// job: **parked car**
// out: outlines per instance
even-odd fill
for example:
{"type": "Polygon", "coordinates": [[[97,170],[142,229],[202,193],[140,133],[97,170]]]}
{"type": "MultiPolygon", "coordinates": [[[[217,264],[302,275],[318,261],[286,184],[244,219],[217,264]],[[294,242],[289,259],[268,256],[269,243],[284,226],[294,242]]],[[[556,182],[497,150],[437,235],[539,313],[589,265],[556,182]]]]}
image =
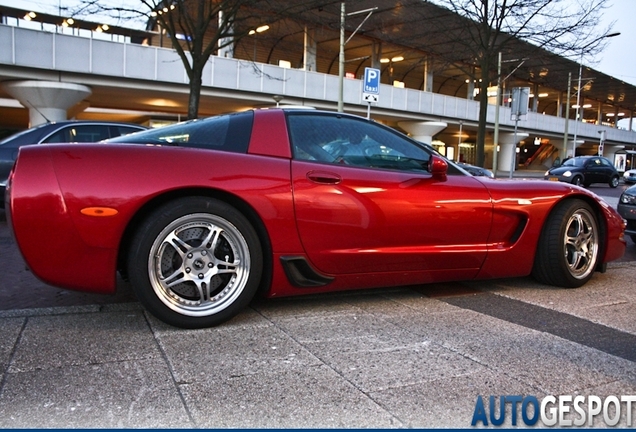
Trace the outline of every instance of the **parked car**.
{"type": "Polygon", "coordinates": [[[470,173],[471,175],[476,176],[484,176],[490,178],[495,178],[495,176],[493,172],[485,168],[465,163],[458,163],[458,165],[470,173]]]}
{"type": "Polygon", "coordinates": [[[624,172],[623,177],[625,183],[636,183],[636,169],[631,169],[624,172]]]}
{"type": "Polygon", "coordinates": [[[258,294],[274,297],[389,286],[532,275],[543,283],[564,287],[579,287],[624,253],[623,221],[616,211],[591,192],[555,182],[533,181],[499,181],[473,176],[416,141],[388,127],[360,117],[340,113],[303,110],[252,110],[182,123],[109,140],[119,145],[84,144],[22,147],[10,179],[7,196],[10,211],[7,218],[26,262],[36,276],[54,286],[98,293],[114,293],[117,270],[129,280],[140,302],[153,314],[170,325],[192,328],[211,326],[226,321],[241,311],[258,294]]]}
{"type": "MultiPolygon", "coordinates": [[[[491,178],[496,178],[493,172],[485,168],[477,166],[462,162],[455,162],[455,164],[465,170],[469,174],[475,176],[483,176],[491,178]]],[[[443,157],[443,155],[439,152],[430,144],[419,141],[418,142],[423,145],[432,152],[439,155],[443,157]]]]}
{"type": "MultiPolygon", "coordinates": [[[[0,141],[0,192],[4,195],[8,175],[15,161],[20,147],[26,145],[48,143],[95,142],[139,131],[146,130],[146,128],[137,124],[97,121],[60,121],[36,126],[14,134],[0,141]]],[[[4,201],[0,201],[0,205],[4,205],[4,201]]]]}
{"type": "Polygon", "coordinates": [[[610,187],[615,188],[619,185],[619,173],[610,161],[604,157],[596,156],[579,156],[565,160],[561,166],[549,169],[545,174],[544,178],[548,180],[566,182],[579,186],[583,186],[587,187],[594,183],[605,183],[610,185],[610,187]]]}
{"type": "Polygon", "coordinates": [[[617,208],[619,213],[627,222],[625,233],[631,237],[632,241],[636,242],[636,184],[628,188],[621,194],[617,208]]]}

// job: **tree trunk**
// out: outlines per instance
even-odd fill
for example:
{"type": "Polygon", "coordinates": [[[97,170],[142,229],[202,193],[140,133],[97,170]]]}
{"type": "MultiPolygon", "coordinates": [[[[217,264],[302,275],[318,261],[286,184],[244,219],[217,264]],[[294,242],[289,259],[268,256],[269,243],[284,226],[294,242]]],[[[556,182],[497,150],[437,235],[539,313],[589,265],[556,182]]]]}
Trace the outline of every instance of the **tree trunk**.
{"type": "Polygon", "coordinates": [[[190,89],[188,105],[188,110],[187,119],[194,119],[198,118],[198,114],[202,84],[202,80],[203,66],[193,63],[192,72],[192,76],[190,77],[189,88],[190,89]]]}
{"type": "Polygon", "coordinates": [[[489,77],[490,61],[485,60],[480,63],[481,71],[480,75],[481,79],[479,86],[480,90],[479,95],[479,117],[476,141],[476,157],[475,164],[481,167],[485,167],[485,143],[487,128],[488,100],[488,96],[487,92],[489,84],[489,77]]]}

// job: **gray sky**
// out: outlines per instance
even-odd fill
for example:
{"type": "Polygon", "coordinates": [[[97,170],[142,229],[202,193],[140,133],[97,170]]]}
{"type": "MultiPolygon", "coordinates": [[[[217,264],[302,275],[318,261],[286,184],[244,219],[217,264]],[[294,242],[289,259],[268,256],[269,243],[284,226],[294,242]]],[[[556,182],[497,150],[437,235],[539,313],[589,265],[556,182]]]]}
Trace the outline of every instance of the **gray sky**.
{"type": "MultiPolygon", "coordinates": [[[[590,65],[595,69],[634,85],[636,85],[636,54],[633,50],[633,43],[636,39],[636,0],[611,0],[612,6],[606,10],[604,17],[604,22],[600,25],[607,26],[613,21],[616,21],[612,30],[614,32],[621,32],[619,36],[608,39],[609,44],[602,54],[597,55],[595,63],[590,65]]],[[[584,60],[583,64],[589,64],[584,60]]]]}
{"type": "MultiPolygon", "coordinates": [[[[619,36],[609,39],[607,48],[593,59],[584,57],[583,63],[607,74],[632,84],[636,86],[636,53],[632,52],[633,43],[636,39],[636,0],[607,0],[612,5],[605,11],[604,22],[598,24],[602,27],[606,27],[616,20],[612,32],[621,32],[619,36]]],[[[0,0],[0,4],[15,7],[56,14],[59,8],[77,3],[77,0],[0,0]]]]}

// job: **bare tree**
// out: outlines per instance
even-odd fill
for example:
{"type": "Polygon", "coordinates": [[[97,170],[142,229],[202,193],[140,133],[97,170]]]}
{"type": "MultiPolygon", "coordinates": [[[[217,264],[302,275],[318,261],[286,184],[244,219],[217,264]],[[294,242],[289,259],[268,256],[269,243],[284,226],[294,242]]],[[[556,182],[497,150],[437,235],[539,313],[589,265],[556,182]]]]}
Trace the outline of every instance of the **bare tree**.
{"type": "Polygon", "coordinates": [[[138,0],[134,2],[122,2],[118,5],[111,0],[81,0],[80,6],[71,12],[75,15],[82,16],[97,13],[107,14],[119,20],[145,20],[152,30],[155,26],[166,32],[172,44],[182,61],[189,79],[189,97],[187,118],[192,119],[198,116],[203,70],[211,55],[217,54],[220,50],[234,44],[249,33],[255,23],[265,24],[268,19],[275,20],[274,16],[268,16],[268,0],[138,0]]]}
{"type": "Polygon", "coordinates": [[[597,52],[605,45],[604,37],[611,29],[598,28],[598,23],[606,5],[606,0],[435,0],[436,3],[466,18],[466,24],[456,31],[454,43],[462,48],[455,51],[467,53],[471,56],[462,60],[466,73],[479,82],[479,121],[476,144],[476,164],[484,166],[485,158],[484,154],[488,100],[487,89],[496,78],[498,54],[509,52],[513,46],[517,49],[519,40],[527,42],[525,54],[540,55],[546,51],[562,56],[579,58],[583,55],[597,52]]]}

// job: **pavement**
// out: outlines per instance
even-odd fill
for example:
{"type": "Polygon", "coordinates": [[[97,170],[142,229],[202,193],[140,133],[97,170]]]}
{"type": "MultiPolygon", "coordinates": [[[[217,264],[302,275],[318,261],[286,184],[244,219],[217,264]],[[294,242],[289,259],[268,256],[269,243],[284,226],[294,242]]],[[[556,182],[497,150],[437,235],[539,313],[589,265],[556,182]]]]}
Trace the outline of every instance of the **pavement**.
{"type": "MultiPolygon", "coordinates": [[[[610,264],[607,273],[595,275],[590,283],[574,291],[539,285],[530,278],[464,283],[452,283],[256,301],[235,319],[218,327],[200,330],[175,329],[155,319],[141,308],[129,287],[122,280],[117,296],[98,296],[55,289],[37,281],[23,266],[0,213],[0,255],[5,272],[0,285],[0,428],[405,428],[470,427],[478,395],[533,395],[540,399],[547,395],[636,395],[636,293],[633,287],[635,261],[625,260],[610,264]]],[[[619,425],[627,426],[627,413],[622,410],[619,425]]],[[[512,426],[509,405],[504,426],[512,426]]],[[[595,418],[594,426],[603,426],[602,418],[595,418]]]]}

